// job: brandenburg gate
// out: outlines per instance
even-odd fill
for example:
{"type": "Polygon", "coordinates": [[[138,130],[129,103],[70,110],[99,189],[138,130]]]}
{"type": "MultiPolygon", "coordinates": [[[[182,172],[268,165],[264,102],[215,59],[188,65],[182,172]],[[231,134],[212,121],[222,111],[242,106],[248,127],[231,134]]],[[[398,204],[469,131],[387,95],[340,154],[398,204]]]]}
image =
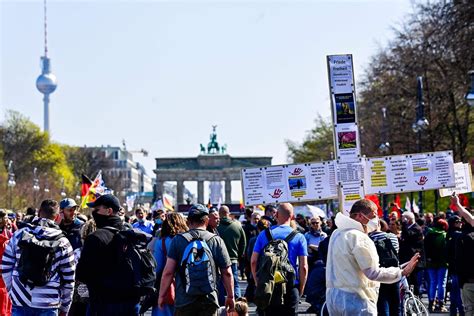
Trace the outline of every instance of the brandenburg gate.
{"type": "Polygon", "coordinates": [[[207,148],[201,144],[201,149],[200,153],[197,157],[181,158],[156,158],[156,168],[154,172],[156,175],[156,195],[159,199],[163,194],[163,184],[167,181],[172,181],[177,183],[177,192],[176,201],[178,205],[184,204],[184,181],[197,181],[197,202],[205,204],[204,197],[204,181],[224,181],[224,203],[230,204],[232,188],[231,181],[241,181],[241,168],[247,168],[256,167],[264,165],[271,165],[272,157],[232,157],[226,153],[227,150],[226,145],[220,147],[217,141],[216,126],[213,126],[213,130],[207,148]]]}

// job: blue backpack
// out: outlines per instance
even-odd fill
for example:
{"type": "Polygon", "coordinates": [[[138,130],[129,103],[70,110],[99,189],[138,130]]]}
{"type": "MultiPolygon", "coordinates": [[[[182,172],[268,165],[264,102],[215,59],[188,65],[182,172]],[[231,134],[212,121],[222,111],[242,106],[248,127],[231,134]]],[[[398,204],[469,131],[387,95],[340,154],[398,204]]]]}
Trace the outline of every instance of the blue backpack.
{"type": "Polygon", "coordinates": [[[184,251],[180,265],[183,278],[185,282],[185,290],[188,295],[193,296],[203,296],[211,293],[217,290],[217,276],[215,264],[212,253],[207,243],[212,238],[216,236],[215,234],[210,234],[206,237],[200,237],[198,232],[191,230],[180,235],[188,241],[188,244],[184,251]]]}

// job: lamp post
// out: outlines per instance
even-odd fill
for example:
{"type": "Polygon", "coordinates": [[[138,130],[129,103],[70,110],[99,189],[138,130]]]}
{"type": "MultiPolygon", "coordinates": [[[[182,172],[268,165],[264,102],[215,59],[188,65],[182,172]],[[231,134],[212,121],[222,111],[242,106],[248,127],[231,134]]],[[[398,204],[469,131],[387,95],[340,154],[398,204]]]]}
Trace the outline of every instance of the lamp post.
{"type": "Polygon", "coordinates": [[[45,181],[44,190],[43,190],[46,194],[46,196],[49,196],[50,189],[49,188],[47,177],[47,172],[45,175],[45,181]]]}
{"type": "MultiPolygon", "coordinates": [[[[388,142],[387,127],[388,129],[387,120],[387,110],[384,106],[382,109],[382,121],[381,138],[381,142],[378,148],[379,152],[383,155],[385,155],[389,153],[390,149],[390,143],[388,142]]],[[[387,216],[387,203],[386,198],[384,194],[380,194],[380,195],[382,202],[382,209],[384,213],[384,216],[387,216]]]]}
{"type": "Polygon", "coordinates": [[[64,199],[66,196],[67,195],[65,191],[64,185],[64,181],[65,181],[63,177],[61,180],[61,189],[60,196],[61,194],[61,199],[64,199]]]}
{"type": "Polygon", "coordinates": [[[37,170],[36,166],[33,170],[33,185],[34,196],[33,198],[34,202],[34,206],[36,209],[37,197],[38,193],[40,189],[38,176],[37,175],[37,170]]]}
{"type": "Polygon", "coordinates": [[[9,208],[11,211],[12,207],[12,200],[13,188],[15,187],[16,183],[15,179],[15,175],[13,171],[13,162],[11,159],[8,164],[8,169],[7,167],[8,173],[8,183],[7,183],[9,190],[9,208]]]}
{"type": "Polygon", "coordinates": [[[468,73],[469,77],[470,75],[471,85],[469,91],[466,93],[465,98],[470,107],[474,107],[474,70],[470,70],[468,73]]]}
{"type": "Polygon", "coordinates": [[[386,115],[387,110],[384,106],[382,109],[382,124],[381,139],[381,143],[378,148],[379,152],[382,154],[386,154],[389,152],[390,148],[390,143],[388,142],[387,131],[387,113],[386,115]]]}
{"type": "MultiPolygon", "coordinates": [[[[416,147],[417,153],[421,152],[422,148],[421,140],[422,132],[428,128],[429,123],[425,116],[424,112],[423,89],[423,77],[419,76],[417,78],[417,98],[416,115],[416,119],[415,123],[413,123],[412,127],[413,131],[417,134],[416,147]]],[[[419,190],[418,196],[419,200],[418,202],[420,214],[423,214],[423,192],[419,190]]]]}

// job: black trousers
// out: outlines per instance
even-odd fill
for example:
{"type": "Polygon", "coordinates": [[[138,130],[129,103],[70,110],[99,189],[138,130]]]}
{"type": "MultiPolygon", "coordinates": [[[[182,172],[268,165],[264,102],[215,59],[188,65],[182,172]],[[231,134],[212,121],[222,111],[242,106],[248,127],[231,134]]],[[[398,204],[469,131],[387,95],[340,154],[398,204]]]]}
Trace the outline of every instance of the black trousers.
{"type": "MultiPolygon", "coordinates": [[[[298,308],[300,297],[299,290],[296,286],[288,290],[284,296],[284,301],[283,305],[272,304],[264,310],[257,310],[258,316],[293,316],[298,314],[298,308]]],[[[276,290],[273,294],[274,295],[278,294],[276,290]]]]}

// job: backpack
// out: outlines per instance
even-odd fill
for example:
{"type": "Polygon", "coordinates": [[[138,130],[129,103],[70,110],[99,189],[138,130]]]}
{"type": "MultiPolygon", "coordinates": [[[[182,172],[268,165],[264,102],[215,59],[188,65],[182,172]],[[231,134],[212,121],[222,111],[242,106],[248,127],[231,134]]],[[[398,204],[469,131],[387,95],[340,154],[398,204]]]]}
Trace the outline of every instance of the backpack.
{"type": "Polygon", "coordinates": [[[399,262],[398,255],[389,237],[387,235],[384,239],[373,240],[376,247],[379,258],[379,263],[380,267],[399,267],[399,262]]]}
{"type": "Polygon", "coordinates": [[[208,244],[209,240],[218,235],[212,234],[207,237],[201,237],[194,229],[180,235],[189,243],[184,250],[180,266],[183,279],[185,282],[185,293],[191,296],[203,296],[211,293],[217,289],[217,277],[216,268],[213,256],[208,244]]]}
{"type": "Polygon", "coordinates": [[[274,239],[269,227],[265,231],[268,243],[263,250],[263,254],[259,256],[257,267],[257,273],[258,283],[256,284],[255,303],[259,308],[264,309],[270,305],[281,305],[285,302],[283,298],[286,293],[286,284],[294,285],[295,279],[295,270],[291,264],[288,257],[288,243],[298,234],[298,230],[294,230],[284,239],[274,239]]]}
{"type": "MultiPolygon", "coordinates": [[[[27,285],[33,288],[36,286],[44,286],[48,283],[55,272],[52,268],[53,263],[55,258],[56,252],[60,245],[60,238],[64,237],[64,233],[61,233],[52,239],[38,239],[35,234],[25,230],[22,234],[21,238],[18,243],[18,247],[21,249],[21,253],[17,269],[20,281],[26,286],[27,285]]],[[[34,226],[29,225],[31,229],[34,226]]]]}
{"type": "Polygon", "coordinates": [[[111,227],[103,227],[106,229],[113,232],[114,235],[110,244],[112,248],[112,252],[117,262],[116,268],[112,272],[105,280],[104,287],[131,296],[145,296],[155,291],[154,285],[156,278],[156,260],[147,246],[151,239],[150,235],[138,229],[129,229],[121,230],[111,227]]]}

